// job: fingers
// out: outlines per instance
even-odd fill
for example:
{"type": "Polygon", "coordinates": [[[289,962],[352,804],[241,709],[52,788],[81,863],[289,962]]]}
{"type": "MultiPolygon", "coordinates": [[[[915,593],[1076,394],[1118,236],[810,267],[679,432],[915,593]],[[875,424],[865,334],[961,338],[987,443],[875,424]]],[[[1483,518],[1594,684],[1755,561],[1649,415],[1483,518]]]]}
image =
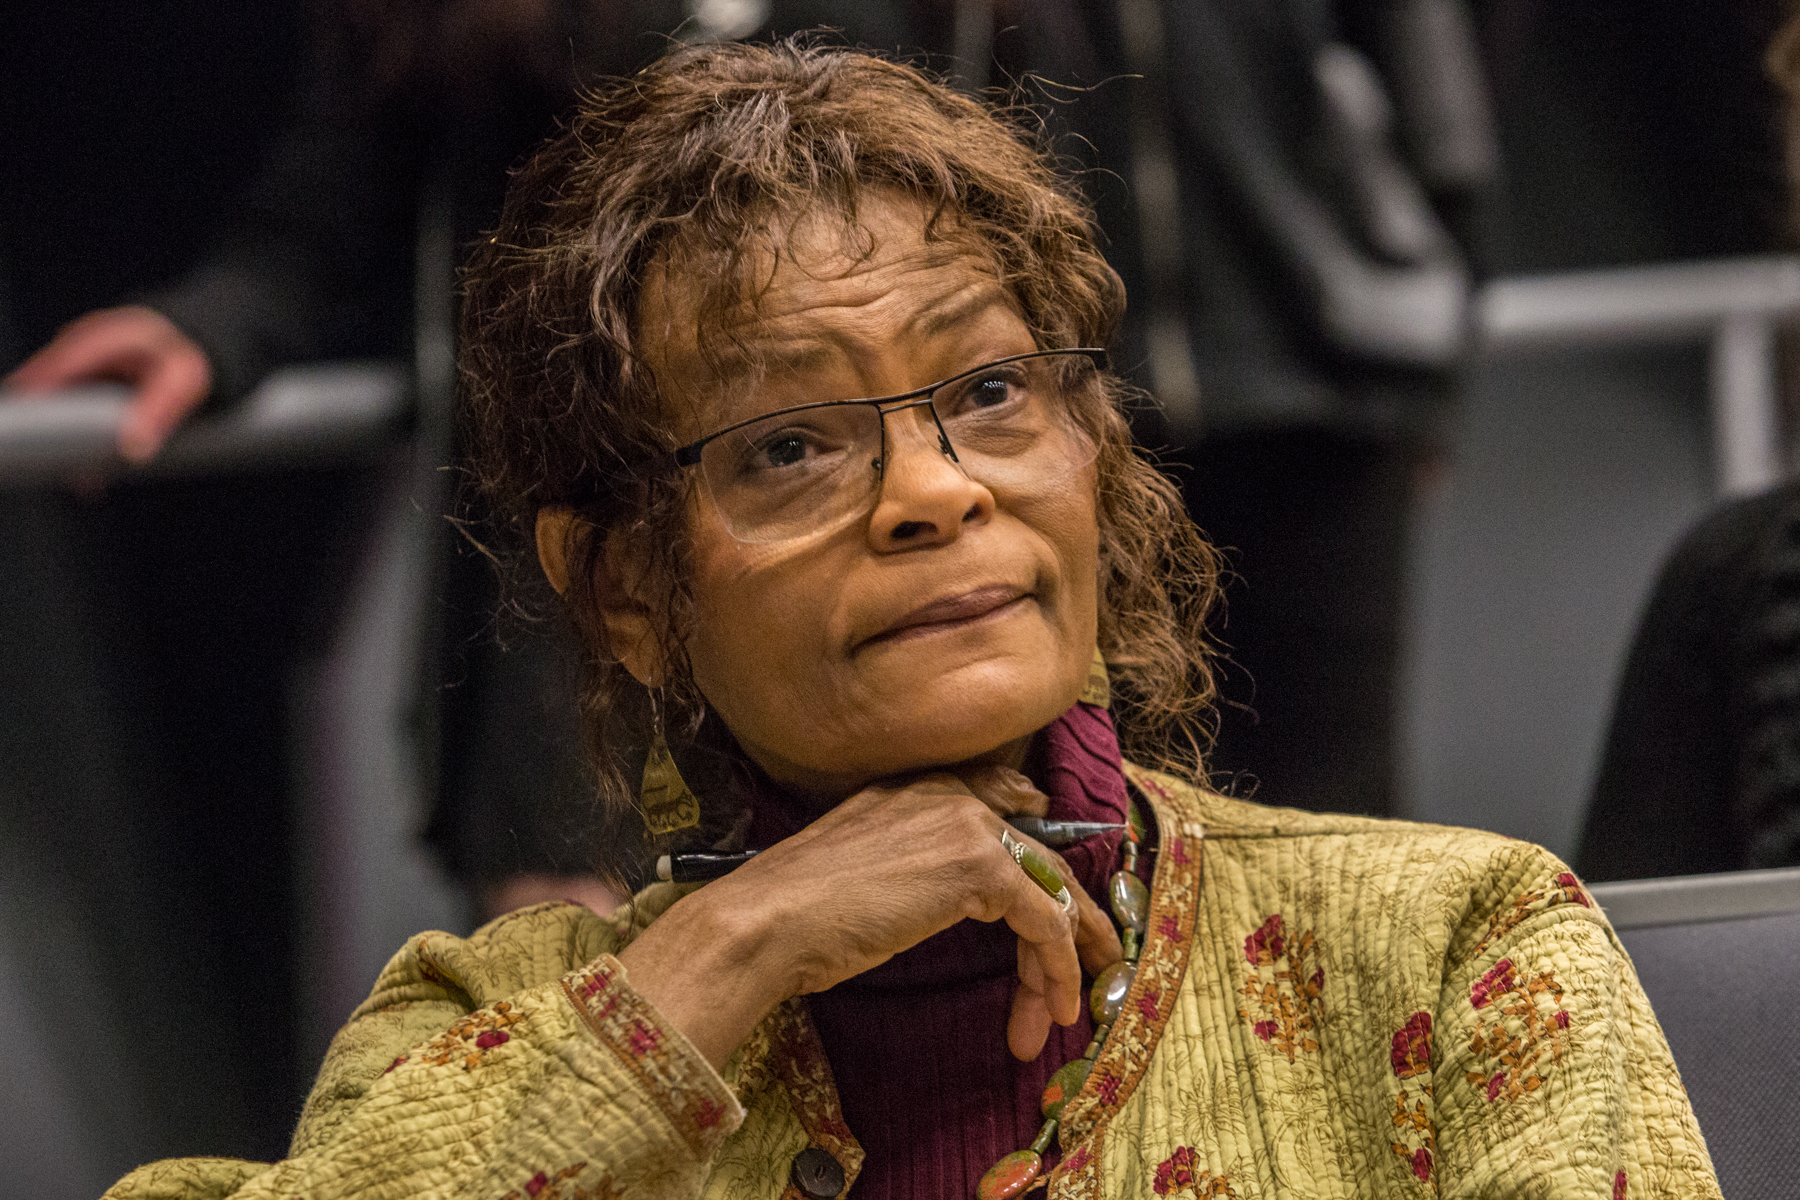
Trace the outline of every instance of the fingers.
{"type": "Polygon", "coordinates": [[[64,387],[77,383],[111,379],[134,383],[149,369],[149,360],[159,343],[165,342],[174,325],[153,310],[137,306],[92,312],[63,327],[54,338],[8,377],[7,383],[23,390],[40,390],[64,387]]]}
{"type": "Polygon", "coordinates": [[[1113,921],[1077,881],[1073,872],[1061,855],[1045,847],[1041,852],[1048,856],[1066,882],[1076,902],[1077,920],[1074,938],[1081,965],[1091,974],[1095,975],[1123,957],[1123,947],[1113,921]]]}
{"type": "Polygon", "coordinates": [[[142,379],[119,431],[119,444],[122,455],[129,461],[142,463],[150,459],[178,426],[204,399],[210,387],[211,371],[205,356],[195,347],[188,353],[179,348],[159,358],[147,376],[142,379]]]}
{"type": "Polygon", "coordinates": [[[1012,831],[1014,836],[1034,849],[1053,865],[1074,898],[1076,913],[1073,936],[1081,964],[1091,974],[1095,974],[1123,957],[1123,948],[1113,922],[1082,886],[1066,860],[1056,851],[1017,831],[1012,831]]]}
{"type": "Polygon", "coordinates": [[[1004,918],[1019,937],[1020,987],[1015,996],[1008,1032],[1009,1045],[1016,1057],[1029,1061],[1041,1050],[1051,1022],[1068,1026],[1080,1018],[1082,974],[1070,921],[1061,905],[1007,858],[1014,879],[1009,887],[1011,901],[1004,918]]]}
{"type": "Polygon", "coordinates": [[[169,434],[202,402],[211,386],[211,368],[203,350],[160,313],[146,307],[132,306],[90,313],[63,328],[54,339],[7,377],[7,384],[26,393],[51,390],[85,382],[120,380],[131,386],[135,393],[120,429],[120,451],[128,460],[141,462],[153,455],[169,434]]]}
{"type": "Polygon", "coordinates": [[[969,790],[1001,818],[1014,815],[1045,816],[1048,810],[1048,798],[1020,772],[1004,767],[984,767],[971,772],[961,780],[969,790]]]}
{"type": "MultiPolygon", "coordinates": [[[[1013,831],[1013,835],[1045,857],[1055,868],[1074,900],[1075,912],[1068,939],[1032,938],[1008,917],[1020,937],[1021,987],[1015,998],[1008,1042],[1016,1055],[1029,1061],[1041,1048],[1052,1019],[1066,1025],[1079,1018],[1082,967],[1095,974],[1123,957],[1123,948],[1111,919],[1086,891],[1062,856],[1026,835],[1013,831]],[[1036,974],[1027,976],[1027,963],[1036,974]],[[1053,954],[1047,947],[1060,946],[1053,954]]],[[[990,810],[1002,817],[1018,814],[1045,816],[1049,799],[1020,772],[996,766],[969,773],[962,781],[990,810]]],[[[1051,900],[1021,869],[1017,873],[1038,896],[1051,900]]]]}
{"type": "Polygon", "coordinates": [[[1038,1057],[1047,1039],[1053,1021],[1047,995],[1043,966],[1033,946],[1020,940],[1018,951],[1019,986],[1014,996],[1008,1022],[1007,1035],[1009,1049],[1020,1061],[1033,1061],[1038,1057]]]}

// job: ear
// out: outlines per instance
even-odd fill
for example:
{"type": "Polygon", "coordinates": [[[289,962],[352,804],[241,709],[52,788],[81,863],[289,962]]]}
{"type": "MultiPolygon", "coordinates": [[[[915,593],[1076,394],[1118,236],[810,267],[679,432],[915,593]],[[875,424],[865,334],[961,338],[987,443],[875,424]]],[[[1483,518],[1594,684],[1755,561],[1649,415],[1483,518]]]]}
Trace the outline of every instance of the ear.
{"type": "Polygon", "coordinates": [[[616,530],[607,535],[599,563],[604,576],[596,590],[611,652],[636,680],[647,687],[661,686],[664,674],[664,660],[658,636],[657,614],[649,584],[652,568],[644,540],[616,530]]]}
{"type": "Polygon", "coordinates": [[[572,509],[564,506],[546,506],[538,511],[535,524],[536,549],[541,567],[550,583],[559,595],[566,594],[568,586],[568,559],[571,535],[574,531],[576,518],[572,509]]]}
{"type": "Polygon", "coordinates": [[[585,523],[569,508],[553,505],[539,510],[535,528],[537,552],[544,573],[559,594],[567,595],[571,555],[584,537],[605,536],[598,566],[601,578],[595,580],[592,592],[606,633],[607,649],[635,679],[649,687],[660,683],[663,671],[647,584],[650,567],[643,543],[620,532],[604,535],[585,523]]]}

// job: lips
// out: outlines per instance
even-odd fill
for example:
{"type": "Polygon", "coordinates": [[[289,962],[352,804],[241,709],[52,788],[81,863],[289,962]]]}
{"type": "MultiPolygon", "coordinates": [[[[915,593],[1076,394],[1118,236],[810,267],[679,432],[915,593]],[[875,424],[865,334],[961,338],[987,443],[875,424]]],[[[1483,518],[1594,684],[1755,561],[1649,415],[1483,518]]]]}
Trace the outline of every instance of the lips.
{"type": "Polygon", "coordinates": [[[865,646],[948,630],[967,625],[998,614],[1030,596],[1029,590],[1012,585],[990,585],[929,603],[906,614],[863,643],[865,646]]]}

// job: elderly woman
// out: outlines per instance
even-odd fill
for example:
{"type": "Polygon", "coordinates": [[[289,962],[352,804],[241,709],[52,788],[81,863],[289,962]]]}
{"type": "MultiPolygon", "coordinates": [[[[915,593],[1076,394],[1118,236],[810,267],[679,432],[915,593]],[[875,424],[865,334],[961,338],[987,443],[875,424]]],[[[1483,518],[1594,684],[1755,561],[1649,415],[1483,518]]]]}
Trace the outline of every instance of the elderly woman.
{"type": "Polygon", "coordinates": [[[144,1167],[116,1187],[116,1197],[1001,1197],[1047,1183],[1050,1196],[1715,1196],[1711,1165],[1659,1030],[1622,950],[1578,881],[1541,849],[1479,833],[1263,808],[1202,787],[1195,729],[1211,694],[1201,624],[1215,592],[1215,561],[1165,480],[1134,451],[1102,352],[1125,301],[1075,189],[1004,119],[907,68],[851,52],[786,46],[692,48],[595,97],[515,181],[504,221],[470,271],[463,352],[484,482],[535,530],[539,560],[587,645],[602,800],[642,814],[677,873],[718,877],[654,885],[608,920],[570,903],[513,912],[465,939],[425,932],[398,953],[335,1042],[283,1163],[183,1159],[144,1167]],[[652,726],[641,787],[608,751],[640,708],[652,726]]]}

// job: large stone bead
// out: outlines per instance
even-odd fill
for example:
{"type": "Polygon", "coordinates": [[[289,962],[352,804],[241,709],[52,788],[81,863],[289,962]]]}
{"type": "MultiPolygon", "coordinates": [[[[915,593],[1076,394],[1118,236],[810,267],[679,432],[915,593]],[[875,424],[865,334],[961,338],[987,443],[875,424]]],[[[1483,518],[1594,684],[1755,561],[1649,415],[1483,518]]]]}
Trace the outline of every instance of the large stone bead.
{"type": "Polygon", "coordinates": [[[1125,997],[1135,976],[1136,962],[1122,960],[1106,968],[1095,981],[1090,992],[1090,1012],[1096,1024],[1111,1024],[1121,1012],[1125,997]]]}
{"type": "Polygon", "coordinates": [[[1035,1151],[1027,1149],[1009,1154],[1000,1160],[985,1173],[977,1184],[976,1200],[1004,1200],[1024,1194],[1036,1180],[1042,1169],[1042,1157],[1035,1151]]]}
{"type": "Polygon", "coordinates": [[[1046,1119],[1059,1119],[1066,1102],[1077,1094],[1091,1070],[1092,1061],[1081,1057],[1066,1064],[1053,1074],[1046,1087],[1042,1097],[1041,1112],[1046,1119]]]}
{"type": "Polygon", "coordinates": [[[1141,934],[1146,928],[1149,906],[1149,893],[1147,887],[1136,875],[1120,870],[1112,875],[1109,885],[1109,893],[1112,911],[1121,925],[1134,929],[1141,934]]]}
{"type": "Polygon", "coordinates": [[[841,1164],[827,1151],[816,1145],[802,1151],[793,1162],[790,1173],[791,1181],[797,1190],[809,1200],[834,1200],[844,1191],[846,1176],[841,1164]]]}

